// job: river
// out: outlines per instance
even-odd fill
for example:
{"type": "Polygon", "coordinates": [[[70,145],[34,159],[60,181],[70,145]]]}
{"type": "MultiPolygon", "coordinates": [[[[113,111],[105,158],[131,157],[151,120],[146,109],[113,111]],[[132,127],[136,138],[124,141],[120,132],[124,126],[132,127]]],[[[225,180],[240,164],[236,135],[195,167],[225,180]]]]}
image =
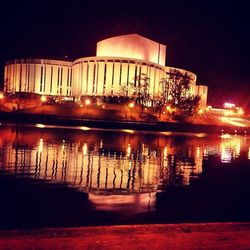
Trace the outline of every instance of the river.
{"type": "Polygon", "coordinates": [[[0,228],[25,228],[123,224],[166,223],[213,221],[249,221],[250,217],[250,137],[245,136],[222,134],[159,132],[154,132],[127,130],[106,130],[83,127],[70,127],[48,126],[41,124],[20,126],[3,124],[0,127],[0,195],[1,199],[0,214],[0,228]]]}

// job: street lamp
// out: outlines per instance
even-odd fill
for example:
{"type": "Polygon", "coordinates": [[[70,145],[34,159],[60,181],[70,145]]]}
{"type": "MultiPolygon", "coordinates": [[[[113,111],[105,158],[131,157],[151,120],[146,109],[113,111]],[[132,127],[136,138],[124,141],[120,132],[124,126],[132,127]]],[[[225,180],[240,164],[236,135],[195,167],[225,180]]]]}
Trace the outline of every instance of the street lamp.
{"type": "Polygon", "coordinates": [[[134,107],[134,103],[132,102],[131,103],[130,102],[128,106],[130,106],[128,107],[132,109],[134,107]]]}
{"type": "Polygon", "coordinates": [[[41,95],[41,99],[42,103],[45,103],[47,100],[46,96],[43,95],[42,97],[41,95]]]}
{"type": "Polygon", "coordinates": [[[44,113],[44,104],[47,100],[47,97],[43,95],[44,96],[41,96],[42,105],[43,109],[42,107],[42,113],[44,113]]]}
{"type": "Polygon", "coordinates": [[[85,102],[86,107],[87,111],[87,117],[88,115],[88,107],[91,103],[92,102],[88,99],[86,99],[85,102]]]}
{"type": "Polygon", "coordinates": [[[198,114],[201,115],[204,113],[203,109],[199,109],[198,114]]]}
{"type": "Polygon", "coordinates": [[[130,102],[128,105],[128,106],[130,109],[130,118],[132,118],[132,110],[134,107],[135,106],[133,102],[130,102]]]}
{"type": "Polygon", "coordinates": [[[167,106],[166,109],[169,113],[173,113],[172,112],[171,106],[167,106]]]}
{"type": "Polygon", "coordinates": [[[86,99],[85,102],[86,106],[90,105],[91,103],[92,102],[88,99],[86,99]]]}

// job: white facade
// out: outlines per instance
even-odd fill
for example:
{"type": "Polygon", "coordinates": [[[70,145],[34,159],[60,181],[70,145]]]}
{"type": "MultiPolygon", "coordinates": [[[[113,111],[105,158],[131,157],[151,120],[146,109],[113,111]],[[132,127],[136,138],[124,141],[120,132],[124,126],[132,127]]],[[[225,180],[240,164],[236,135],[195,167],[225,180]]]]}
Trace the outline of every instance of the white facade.
{"type": "Polygon", "coordinates": [[[21,60],[16,60],[8,62],[5,67],[5,91],[14,92],[27,92],[48,95],[54,95],[69,96],[71,95],[72,71],[72,62],[54,60],[40,59],[23,59],[21,60]]]}
{"type": "Polygon", "coordinates": [[[83,58],[76,60],[73,64],[73,75],[72,94],[76,96],[78,95],[115,96],[120,96],[126,94],[121,92],[122,85],[123,86],[127,87],[128,91],[127,95],[129,96],[133,94],[129,87],[129,83],[133,82],[135,77],[141,74],[144,74],[150,78],[150,94],[153,96],[159,93],[159,83],[161,78],[165,77],[165,68],[157,64],[151,63],[147,61],[131,59],[126,59],[115,57],[89,57],[87,58],[83,58]]]}

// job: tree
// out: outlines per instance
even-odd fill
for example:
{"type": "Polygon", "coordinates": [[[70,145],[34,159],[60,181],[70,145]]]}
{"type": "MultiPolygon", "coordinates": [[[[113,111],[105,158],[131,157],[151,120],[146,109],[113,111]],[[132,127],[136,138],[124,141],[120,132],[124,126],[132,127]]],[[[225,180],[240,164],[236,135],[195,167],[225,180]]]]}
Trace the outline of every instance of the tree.
{"type": "Polygon", "coordinates": [[[141,112],[140,116],[142,116],[145,105],[146,107],[151,100],[151,97],[149,92],[150,84],[150,79],[146,74],[142,73],[139,75],[134,77],[133,82],[129,82],[129,84],[127,85],[121,85],[119,92],[120,94],[124,96],[128,96],[128,93],[131,93],[133,99],[136,103],[137,104],[141,105],[141,112]]]}
{"type": "Polygon", "coordinates": [[[175,69],[171,69],[167,74],[166,78],[161,79],[160,83],[161,91],[160,97],[159,104],[163,107],[167,105],[171,106],[172,109],[176,110],[176,113],[183,115],[193,115],[197,108],[199,104],[200,98],[199,96],[192,95],[190,90],[191,82],[191,78],[187,72],[183,73],[180,71],[175,69]]]}
{"type": "Polygon", "coordinates": [[[151,97],[149,92],[150,84],[150,78],[144,73],[139,74],[141,75],[135,76],[134,80],[135,81],[130,83],[131,88],[133,92],[133,95],[135,99],[136,103],[141,105],[141,112],[140,116],[142,116],[145,105],[146,107],[151,100],[151,97]]]}

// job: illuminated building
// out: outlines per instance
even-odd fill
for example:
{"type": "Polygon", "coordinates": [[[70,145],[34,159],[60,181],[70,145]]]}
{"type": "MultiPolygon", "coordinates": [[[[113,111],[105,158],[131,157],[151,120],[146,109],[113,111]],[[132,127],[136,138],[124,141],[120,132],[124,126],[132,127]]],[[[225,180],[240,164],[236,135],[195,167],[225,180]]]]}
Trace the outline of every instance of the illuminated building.
{"type": "Polygon", "coordinates": [[[98,96],[102,97],[123,96],[129,97],[133,95],[133,91],[129,89],[129,84],[134,81],[136,77],[143,74],[150,78],[149,95],[154,99],[163,92],[159,83],[162,78],[167,78],[171,83],[171,77],[178,72],[182,74],[187,74],[190,79],[190,93],[185,93],[192,96],[197,94],[201,96],[201,105],[206,107],[207,90],[206,86],[196,85],[196,76],[194,73],[181,69],[165,66],[166,56],[166,46],[148,39],[136,34],[127,35],[114,37],[97,42],[97,49],[95,57],[86,57],[78,59],[72,62],[68,61],[51,60],[43,59],[28,59],[16,60],[7,62],[4,73],[5,77],[5,92],[24,92],[35,93],[45,95],[67,97],[98,96]],[[120,92],[123,86],[127,91],[120,92]]]}
{"type": "Polygon", "coordinates": [[[39,59],[21,59],[7,62],[4,73],[5,79],[5,92],[26,92],[35,93],[43,95],[68,96],[72,95],[71,94],[72,62],[55,60],[39,59]]]}

